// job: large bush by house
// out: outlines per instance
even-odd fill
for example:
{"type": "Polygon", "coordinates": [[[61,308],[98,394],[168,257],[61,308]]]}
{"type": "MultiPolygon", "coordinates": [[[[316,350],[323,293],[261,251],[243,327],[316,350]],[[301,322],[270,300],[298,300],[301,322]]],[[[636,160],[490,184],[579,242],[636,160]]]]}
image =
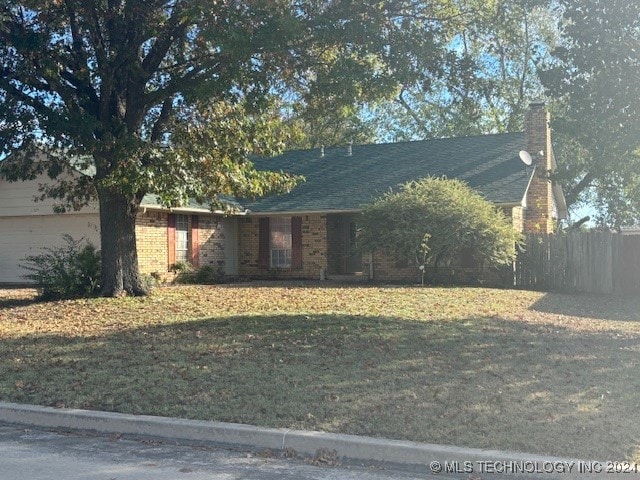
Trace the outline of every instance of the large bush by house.
{"type": "Polygon", "coordinates": [[[74,240],[70,235],[63,235],[64,244],[60,246],[43,248],[41,253],[28,256],[23,259],[22,267],[29,272],[24,278],[34,282],[39,289],[43,298],[69,298],[94,294],[100,287],[99,282],[101,270],[101,261],[100,252],[89,242],[82,240],[74,240]]]}
{"type": "Polygon", "coordinates": [[[394,256],[396,260],[407,260],[419,267],[444,265],[452,261],[464,251],[469,252],[480,265],[497,266],[508,264],[515,258],[517,244],[521,241],[521,237],[505,214],[460,180],[429,177],[422,180],[410,182],[401,186],[398,192],[390,191],[365,208],[361,220],[362,232],[358,242],[362,250],[371,251],[381,249],[394,256]]]}

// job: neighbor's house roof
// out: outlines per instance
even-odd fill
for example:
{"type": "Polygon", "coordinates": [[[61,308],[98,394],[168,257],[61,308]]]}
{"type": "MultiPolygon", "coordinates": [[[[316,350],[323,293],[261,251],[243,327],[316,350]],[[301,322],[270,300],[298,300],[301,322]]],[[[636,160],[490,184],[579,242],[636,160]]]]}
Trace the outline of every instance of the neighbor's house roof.
{"type": "MultiPolygon", "coordinates": [[[[168,211],[187,214],[212,213],[225,214],[232,211],[236,214],[242,214],[246,211],[238,202],[235,198],[227,195],[220,195],[218,198],[224,209],[212,209],[211,204],[202,204],[191,198],[186,205],[174,207],[168,207],[162,204],[159,198],[156,194],[148,194],[143,197],[140,207],[144,209],[168,211]]],[[[91,177],[95,176],[96,169],[91,163],[86,161],[86,158],[78,157],[71,157],[70,162],[74,168],[74,174],[87,176],[91,177]]],[[[43,151],[36,151],[36,162],[47,162],[50,154],[43,151]]],[[[0,160],[0,169],[1,171],[4,161],[10,162],[15,159],[10,156],[0,160]]],[[[42,177],[45,183],[47,178],[42,177]]]]}
{"type": "Polygon", "coordinates": [[[533,167],[526,168],[517,155],[525,143],[524,133],[508,133],[443,139],[353,146],[349,155],[349,147],[326,148],[323,157],[321,149],[291,151],[270,159],[259,159],[255,161],[256,169],[282,171],[304,176],[306,181],[298,184],[289,194],[267,197],[251,201],[241,200],[241,205],[252,213],[358,211],[364,206],[391,189],[396,190],[399,185],[429,176],[456,178],[462,180],[488,200],[496,204],[518,205],[523,203],[533,167]]]}

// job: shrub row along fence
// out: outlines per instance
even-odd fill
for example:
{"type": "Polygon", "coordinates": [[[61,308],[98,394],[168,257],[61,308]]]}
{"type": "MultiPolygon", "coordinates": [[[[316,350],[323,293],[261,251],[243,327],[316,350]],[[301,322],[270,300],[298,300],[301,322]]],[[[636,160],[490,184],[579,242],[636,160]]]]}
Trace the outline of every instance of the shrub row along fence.
{"type": "Polygon", "coordinates": [[[629,294],[640,293],[640,235],[625,235],[607,232],[572,232],[567,234],[541,235],[530,234],[526,237],[524,250],[519,253],[514,270],[514,282],[517,287],[535,289],[608,294],[613,293],[629,294]]]}

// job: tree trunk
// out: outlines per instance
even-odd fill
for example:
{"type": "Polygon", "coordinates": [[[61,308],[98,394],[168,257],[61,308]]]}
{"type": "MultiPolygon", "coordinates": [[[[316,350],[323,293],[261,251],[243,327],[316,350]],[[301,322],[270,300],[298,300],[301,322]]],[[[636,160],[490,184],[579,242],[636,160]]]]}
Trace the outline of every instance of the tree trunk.
{"type": "Polygon", "coordinates": [[[146,295],[148,291],[144,286],[139,273],[135,229],[136,216],[140,202],[136,198],[128,199],[122,194],[105,189],[99,189],[101,251],[102,265],[102,295],[114,297],[128,294],[138,296],[146,295]]]}

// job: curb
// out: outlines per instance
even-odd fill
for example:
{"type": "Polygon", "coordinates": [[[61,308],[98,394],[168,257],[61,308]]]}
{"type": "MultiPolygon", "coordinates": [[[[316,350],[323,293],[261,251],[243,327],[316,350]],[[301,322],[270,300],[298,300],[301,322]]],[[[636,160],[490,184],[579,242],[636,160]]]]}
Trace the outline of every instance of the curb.
{"type": "Polygon", "coordinates": [[[384,462],[422,468],[427,473],[450,473],[465,474],[481,472],[487,474],[517,474],[521,477],[543,478],[547,480],[554,478],[608,478],[603,470],[590,473],[578,470],[580,466],[595,464],[606,465],[606,462],[587,462],[576,460],[491,450],[466,448],[342,434],[269,428],[241,424],[194,420],[143,415],[136,415],[75,409],[65,409],[0,402],[0,422],[36,427],[55,428],[113,434],[133,435],[171,440],[206,442],[273,450],[292,449],[301,454],[314,455],[320,450],[335,451],[339,457],[354,460],[384,462]]]}

